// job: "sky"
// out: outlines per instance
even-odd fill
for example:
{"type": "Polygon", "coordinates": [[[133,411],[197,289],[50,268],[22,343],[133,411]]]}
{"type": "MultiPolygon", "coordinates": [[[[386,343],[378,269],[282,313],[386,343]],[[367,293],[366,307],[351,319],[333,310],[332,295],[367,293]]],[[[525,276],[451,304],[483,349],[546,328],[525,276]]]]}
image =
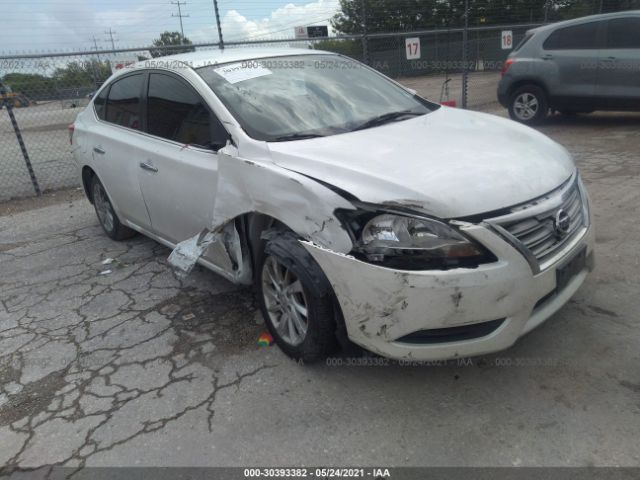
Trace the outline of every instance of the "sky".
{"type": "MultiPolygon", "coordinates": [[[[116,48],[130,48],[147,46],[164,31],[180,31],[179,18],[171,16],[179,14],[177,6],[169,0],[112,0],[108,1],[86,0],[16,0],[3,7],[3,23],[0,29],[0,54],[10,54],[73,51],[111,48],[111,42],[107,31],[112,30],[116,48]]],[[[229,41],[252,39],[288,38],[293,36],[294,27],[300,25],[327,25],[329,20],[338,10],[339,0],[324,0],[287,2],[279,0],[218,0],[224,40],[229,41]]],[[[213,5],[213,0],[185,0],[187,5],[181,5],[183,17],[184,35],[194,43],[217,42],[218,38],[213,5]]]]}

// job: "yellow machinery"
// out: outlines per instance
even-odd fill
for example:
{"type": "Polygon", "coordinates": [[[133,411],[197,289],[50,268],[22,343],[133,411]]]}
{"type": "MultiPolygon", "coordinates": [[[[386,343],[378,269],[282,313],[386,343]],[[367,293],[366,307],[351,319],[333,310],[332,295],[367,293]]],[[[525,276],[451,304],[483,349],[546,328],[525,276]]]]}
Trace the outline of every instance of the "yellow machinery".
{"type": "MultiPolygon", "coordinates": [[[[27,107],[35,104],[35,102],[31,100],[25,95],[18,92],[12,92],[10,88],[6,87],[6,91],[3,96],[6,101],[10,103],[13,108],[27,107]]],[[[0,104],[3,104],[1,100],[0,99],[0,104]]]]}

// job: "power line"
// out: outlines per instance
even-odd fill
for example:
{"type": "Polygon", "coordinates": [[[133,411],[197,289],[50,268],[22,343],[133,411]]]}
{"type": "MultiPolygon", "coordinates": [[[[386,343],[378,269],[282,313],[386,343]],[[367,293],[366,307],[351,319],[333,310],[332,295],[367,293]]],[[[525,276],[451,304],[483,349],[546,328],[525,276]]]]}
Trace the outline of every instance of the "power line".
{"type": "Polygon", "coordinates": [[[170,16],[174,17],[178,17],[180,22],[181,36],[181,43],[184,43],[184,36],[183,23],[182,18],[185,17],[189,17],[189,15],[187,14],[182,14],[181,9],[181,5],[186,5],[187,3],[186,1],[182,2],[179,0],[175,1],[171,1],[170,3],[174,5],[177,5],[178,10],[178,14],[177,15],[173,14],[170,16]]]}

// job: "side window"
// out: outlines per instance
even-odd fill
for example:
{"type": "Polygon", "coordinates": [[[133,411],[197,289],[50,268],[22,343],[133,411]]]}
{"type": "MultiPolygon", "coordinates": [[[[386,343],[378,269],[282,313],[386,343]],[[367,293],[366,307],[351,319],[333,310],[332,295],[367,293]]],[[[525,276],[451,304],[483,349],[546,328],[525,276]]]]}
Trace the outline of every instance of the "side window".
{"type": "Polygon", "coordinates": [[[608,22],[607,45],[606,43],[608,49],[640,49],[640,17],[630,17],[628,18],[620,18],[611,20],[608,22]]]}
{"type": "Polygon", "coordinates": [[[144,79],[143,73],[126,77],[113,83],[109,91],[106,108],[106,121],[133,129],[139,130],[141,127],[140,121],[141,117],[140,112],[140,96],[144,79]]]}
{"type": "Polygon", "coordinates": [[[102,90],[99,95],[95,98],[94,103],[94,107],[97,115],[100,120],[105,120],[106,108],[106,103],[107,95],[109,91],[109,86],[108,86],[102,90]]]}
{"type": "Polygon", "coordinates": [[[562,50],[585,49],[595,49],[599,48],[598,43],[598,28],[601,22],[591,22],[583,24],[562,28],[555,31],[544,41],[543,48],[546,50],[562,50]]]}
{"type": "Polygon", "coordinates": [[[149,79],[147,102],[147,130],[150,134],[178,142],[212,148],[219,148],[226,143],[227,134],[220,122],[210,114],[209,110],[199,95],[189,86],[183,82],[171,76],[157,73],[151,73],[149,79]]]}

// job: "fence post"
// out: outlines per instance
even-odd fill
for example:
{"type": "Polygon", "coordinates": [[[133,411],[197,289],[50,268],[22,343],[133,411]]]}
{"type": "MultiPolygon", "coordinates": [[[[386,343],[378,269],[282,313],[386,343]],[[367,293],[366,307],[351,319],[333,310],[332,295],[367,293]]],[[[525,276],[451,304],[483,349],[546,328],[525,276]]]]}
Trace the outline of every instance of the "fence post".
{"type": "Polygon", "coordinates": [[[33,187],[37,196],[42,194],[25,145],[17,121],[13,112],[13,106],[7,97],[7,91],[3,83],[0,82],[0,93],[2,101],[1,104],[5,106],[9,116],[25,162],[33,187]]]}
{"type": "Polygon", "coordinates": [[[367,9],[366,4],[367,0],[361,0],[361,5],[363,21],[362,50],[363,48],[363,63],[369,65],[369,57],[368,38],[367,33],[368,35],[368,30],[367,9]]]}
{"type": "Polygon", "coordinates": [[[464,22],[463,37],[463,44],[462,61],[463,65],[462,84],[462,92],[461,105],[463,109],[467,109],[468,85],[468,64],[467,66],[468,58],[468,28],[469,6],[469,0],[465,0],[464,22]]]}
{"type": "Polygon", "coordinates": [[[219,48],[224,51],[224,44],[223,37],[220,20],[218,5],[217,0],[213,0],[216,20],[218,33],[219,35],[219,48]]]}

